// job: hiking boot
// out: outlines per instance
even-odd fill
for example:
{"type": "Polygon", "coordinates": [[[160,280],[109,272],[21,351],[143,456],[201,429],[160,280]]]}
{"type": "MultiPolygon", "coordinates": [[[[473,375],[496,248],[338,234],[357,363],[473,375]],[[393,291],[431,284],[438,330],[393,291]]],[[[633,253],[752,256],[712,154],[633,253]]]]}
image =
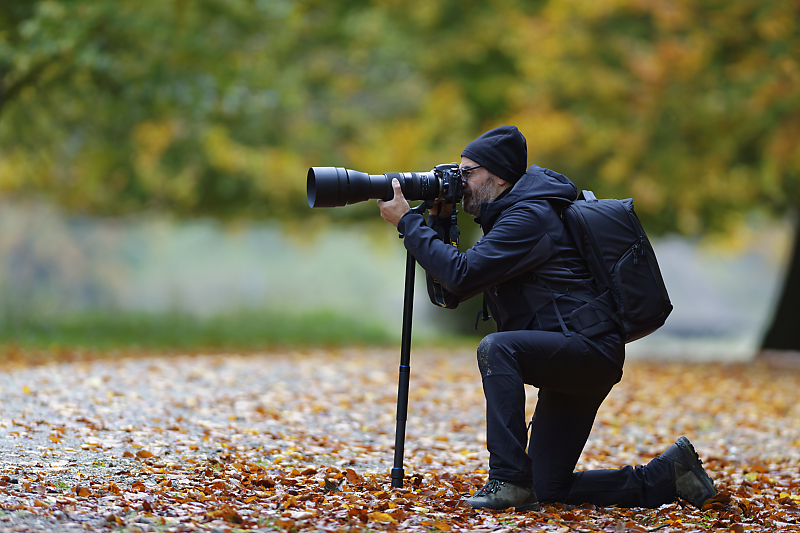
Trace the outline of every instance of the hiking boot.
{"type": "Polygon", "coordinates": [[[532,488],[526,488],[502,481],[491,479],[484,486],[469,498],[465,500],[471,505],[473,509],[482,508],[501,510],[513,507],[518,511],[539,511],[540,507],[535,492],[532,488]]]}
{"type": "Polygon", "coordinates": [[[687,501],[699,509],[718,492],[712,480],[707,474],[702,466],[702,462],[692,445],[686,437],[682,436],[660,456],[671,461],[673,468],[675,492],[677,496],[687,501]]]}

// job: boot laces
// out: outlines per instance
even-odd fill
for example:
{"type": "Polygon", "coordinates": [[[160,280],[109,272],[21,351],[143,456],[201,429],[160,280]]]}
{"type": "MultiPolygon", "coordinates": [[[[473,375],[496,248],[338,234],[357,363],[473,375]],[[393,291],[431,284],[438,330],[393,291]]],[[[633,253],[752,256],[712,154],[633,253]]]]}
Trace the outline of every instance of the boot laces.
{"type": "Polygon", "coordinates": [[[505,485],[504,482],[494,479],[490,479],[474,496],[482,496],[495,493],[497,492],[505,485]]]}

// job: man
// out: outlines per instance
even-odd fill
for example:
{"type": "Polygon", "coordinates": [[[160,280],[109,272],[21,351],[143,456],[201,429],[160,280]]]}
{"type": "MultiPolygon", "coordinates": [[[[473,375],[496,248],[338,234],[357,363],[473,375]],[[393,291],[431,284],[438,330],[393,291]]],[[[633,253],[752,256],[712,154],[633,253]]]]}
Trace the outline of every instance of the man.
{"type": "Polygon", "coordinates": [[[618,470],[573,471],[589,435],[598,408],[622,375],[625,344],[611,319],[592,327],[591,338],[583,335],[570,322],[570,314],[599,295],[590,272],[559,217],[559,204],[577,198],[577,187],[562,174],[534,165],[527,169],[527,141],[515,126],[504,126],[488,131],[463,149],[460,166],[464,188],[463,208],[480,223],[485,236],[463,254],[448,242],[450,211],[435,204],[426,224],[422,215],[411,212],[397,181],[393,180],[394,199],[378,202],[382,218],[399,228],[406,247],[427,272],[429,295],[435,304],[451,308],[466,299],[483,292],[484,304],[497,322],[498,332],[485,337],[478,346],[478,360],[486,401],[487,445],[490,454],[488,483],[467,500],[475,508],[538,510],[539,502],[592,503],[601,506],[656,507],[680,497],[699,507],[718,492],[689,441],[684,436],[648,465],[626,466],[618,470]],[[525,383],[539,388],[538,402],[530,426],[525,426],[525,383]]]}

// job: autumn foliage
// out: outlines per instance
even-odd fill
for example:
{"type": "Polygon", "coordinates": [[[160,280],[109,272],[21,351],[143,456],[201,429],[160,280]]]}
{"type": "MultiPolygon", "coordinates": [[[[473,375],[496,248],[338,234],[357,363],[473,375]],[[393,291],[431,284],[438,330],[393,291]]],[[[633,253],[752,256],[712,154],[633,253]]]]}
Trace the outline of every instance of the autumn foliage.
{"type": "MultiPolygon", "coordinates": [[[[103,361],[22,368],[0,375],[0,448],[0,527],[55,529],[76,525],[146,531],[256,530],[267,531],[584,531],[790,531],[800,526],[800,416],[796,368],[774,368],[761,364],[632,363],[600,411],[578,469],[611,468],[647,462],[684,433],[693,441],[722,494],[700,511],[679,502],[651,510],[546,504],[541,512],[473,511],[461,501],[486,481],[487,454],[484,443],[483,400],[479,375],[471,352],[413,352],[411,398],[405,460],[405,487],[392,490],[389,477],[393,451],[397,353],[347,350],[103,361]]],[[[529,411],[535,406],[535,390],[529,388],[529,411]]]]}
{"type": "MultiPolygon", "coordinates": [[[[4,5],[0,20],[0,193],[18,195],[43,194],[76,211],[114,214],[153,208],[189,215],[270,217],[309,216],[303,194],[308,166],[346,166],[371,173],[426,170],[457,158],[463,145],[486,129],[505,123],[515,123],[528,137],[530,161],[558,170],[603,196],[637,198],[637,211],[650,227],[688,232],[737,227],[753,206],[778,213],[800,202],[800,62],[800,4],[797,0],[677,1],[614,0],[546,1],[409,1],[163,2],[38,0],[4,5]]],[[[364,209],[355,207],[333,216],[358,216],[364,209]]]]}

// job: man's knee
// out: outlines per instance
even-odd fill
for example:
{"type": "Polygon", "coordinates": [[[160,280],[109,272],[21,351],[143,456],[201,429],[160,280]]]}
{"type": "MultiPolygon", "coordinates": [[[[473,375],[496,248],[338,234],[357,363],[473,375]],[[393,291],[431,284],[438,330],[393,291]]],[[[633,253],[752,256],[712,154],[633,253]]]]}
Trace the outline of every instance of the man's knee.
{"type": "Polygon", "coordinates": [[[477,350],[477,355],[478,365],[482,376],[486,377],[502,371],[506,373],[509,369],[509,362],[510,354],[504,342],[502,342],[502,336],[496,333],[492,333],[483,338],[479,344],[477,350]]]}
{"type": "Polygon", "coordinates": [[[565,474],[558,477],[545,480],[538,480],[534,482],[534,487],[539,501],[545,503],[564,502],[567,498],[574,480],[574,474],[565,474]]]}

